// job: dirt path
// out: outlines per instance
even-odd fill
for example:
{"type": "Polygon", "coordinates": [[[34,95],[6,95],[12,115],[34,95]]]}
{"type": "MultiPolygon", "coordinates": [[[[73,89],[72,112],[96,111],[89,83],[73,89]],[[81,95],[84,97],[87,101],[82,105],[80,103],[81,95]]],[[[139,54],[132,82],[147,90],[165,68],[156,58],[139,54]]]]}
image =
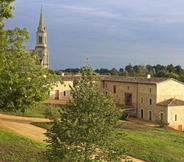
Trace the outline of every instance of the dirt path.
{"type": "Polygon", "coordinates": [[[50,121],[48,119],[36,118],[24,117],[8,115],[0,114],[0,127],[8,129],[20,134],[27,137],[43,142],[46,138],[46,137],[43,133],[47,132],[46,131],[46,130],[35,126],[30,124],[32,122],[46,122],[50,121]]]}
{"type": "MultiPolygon", "coordinates": [[[[37,140],[43,142],[46,138],[47,137],[43,134],[47,131],[46,130],[35,126],[30,124],[32,122],[49,122],[49,119],[39,118],[24,117],[8,115],[0,114],[0,127],[8,129],[13,131],[24,136],[37,140]]],[[[139,160],[139,159],[132,158],[133,162],[144,162],[143,160],[139,160]]],[[[125,162],[125,160],[122,160],[122,162],[125,162]]]]}

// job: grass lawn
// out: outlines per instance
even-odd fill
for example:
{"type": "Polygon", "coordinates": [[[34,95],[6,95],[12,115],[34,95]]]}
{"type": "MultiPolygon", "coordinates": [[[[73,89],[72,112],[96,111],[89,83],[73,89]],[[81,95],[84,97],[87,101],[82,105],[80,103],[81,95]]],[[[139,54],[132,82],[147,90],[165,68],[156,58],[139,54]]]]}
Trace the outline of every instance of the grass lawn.
{"type": "Polygon", "coordinates": [[[54,109],[55,108],[59,106],[56,104],[42,104],[36,108],[32,109],[28,109],[24,112],[26,113],[18,112],[5,112],[1,110],[0,109],[0,113],[5,114],[20,116],[33,117],[41,118],[45,118],[45,111],[49,109],[50,108],[54,109]]]}
{"type": "MultiPolygon", "coordinates": [[[[179,132],[174,130],[168,129],[148,127],[132,123],[127,122],[123,122],[121,126],[121,130],[127,135],[122,137],[121,141],[124,147],[128,148],[127,155],[129,155],[144,160],[148,162],[184,162],[184,132],[179,132]]],[[[38,157],[30,154],[35,154],[41,150],[45,148],[44,144],[36,143],[26,138],[21,136],[21,140],[15,135],[11,132],[9,136],[5,134],[3,138],[3,133],[0,133],[0,158],[3,154],[5,158],[11,158],[18,154],[22,155],[18,158],[24,157],[24,154],[28,159],[31,157],[38,157]],[[6,154],[4,155],[3,151],[6,151],[6,154]],[[29,149],[34,150],[30,151],[29,149]]],[[[45,111],[49,106],[47,105],[42,108],[35,109],[29,112],[29,116],[34,115],[32,116],[36,117],[43,115],[45,111]]],[[[48,123],[33,123],[34,125],[49,129],[51,125],[48,123]]],[[[0,129],[0,132],[5,131],[0,129]]],[[[31,160],[34,161],[35,159],[31,160]]],[[[12,160],[6,160],[11,161],[12,160]]]]}
{"type": "Polygon", "coordinates": [[[38,153],[40,153],[46,149],[46,144],[33,140],[30,139],[5,129],[0,128],[0,161],[5,162],[42,162],[46,160],[43,160],[41,154],[38,153]]]}
{"type": "Polygon", "coordinates": [[[184,161],[184,132],[178,132],[174,130],[169,129],[157,128],[153,128],[134,124],[128,123],[123,123],[122,128],[126,135],[123,139],[122,137],[122,142],[127,149],[128,147],[128,154],[135,157],[146,160],[146,161],[151,162],[180,162],[184,161]]]}
{"type": "MultiPolygon", "coordinates": [[[[122,137],[121,142],[122,142],[124,147],[128,150],[127,153],[129,155],[137,158],[142,159],[148,162],[183,162],[184,160],[184,132],[179,132],[171,129],[161,128],[156,128],[144,126],[132,123],[123,122],[121,128],[122,126],[121,130],[127,135],[122,137]]],[[[49,128],[49,123],[36,123],[36,125],[45,128],[49,128]]]]}

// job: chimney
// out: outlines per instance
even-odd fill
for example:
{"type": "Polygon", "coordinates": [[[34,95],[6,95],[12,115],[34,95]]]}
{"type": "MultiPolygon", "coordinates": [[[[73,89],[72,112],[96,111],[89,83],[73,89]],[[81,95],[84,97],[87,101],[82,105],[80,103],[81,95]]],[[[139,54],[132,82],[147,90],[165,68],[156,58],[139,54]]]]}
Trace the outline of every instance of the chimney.
{"type": "Polygon", "coordinates": [[[149,74],[147,74],[147,79],[151,78],[151,75],[149,74]]]}

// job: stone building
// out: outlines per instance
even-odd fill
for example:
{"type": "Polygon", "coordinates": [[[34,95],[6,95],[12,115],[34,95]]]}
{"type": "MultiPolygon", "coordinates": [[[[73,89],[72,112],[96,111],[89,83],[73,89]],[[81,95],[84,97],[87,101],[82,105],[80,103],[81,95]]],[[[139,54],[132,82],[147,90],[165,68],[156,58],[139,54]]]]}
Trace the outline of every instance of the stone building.
{"type": "Polygon", "coordinates": [[[102,81],[103,83],[103,87],[106,93],[110,93],[113,97],[115,102],[120,105],[124,108],[136,108],[136,116],[139,118],[155,122],[158,120],[163,120],[169,124],[169,126],[179,130],[184,130],[184,85],[183,83],[178,81],[171,78],[141,77],[125,77],[119,76],[115,77],[112,76],[108,77],[104,77],[102,81]]]}
{"type": "MultiPolygon", "coordinates": [[[[182,131],[184,130],[184,83],[183,83],[171,78],[163,78],[149,77],[151,76],[145,77],[135,77],[113,76],[100,76],[100,87],[105,90],[105,92],[113,96],[114,100],[117,105],[123,109],[135,110],[135,117],[145,120],[156,122],[158,120],[163,120],[168,123],[170,127],[182,131]]],[[[62,76],[63,84],[58,83],[53,89],[51,93],[50,99],[59,100],[63,100],[67,101],[70,97],[70,89],[69,85],[73,86],[73,76],[62,76]]]]}

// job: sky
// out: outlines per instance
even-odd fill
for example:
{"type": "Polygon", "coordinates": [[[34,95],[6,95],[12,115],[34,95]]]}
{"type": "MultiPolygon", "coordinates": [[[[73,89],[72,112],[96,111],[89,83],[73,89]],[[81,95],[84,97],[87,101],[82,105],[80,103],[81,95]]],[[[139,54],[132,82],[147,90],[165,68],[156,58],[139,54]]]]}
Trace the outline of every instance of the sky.
{"type": "Polygon", "coordinates": [[[91,66],[95,69],[105,68],[110,69],[114,68],[118,69],[123,68],[130,63],[133,65],[145,65],[149,64],[153,66],[158,64],[165,65],[173,64],[174,66],[181,65],[184,69],[184,0],[100,0],[19,0],[12,4],[16,7],[13,12],[14,18],[5,21],[5,28],[8,29],[16,27],[27,28],[30,34],[30,40],[25,43],[27,49],[34,49],[36,44],[36,33],[39,21],[41,8],[42,7],[44,21],[47,33],[47,43],[49,51],[49,67],[55,70],[70,68],[79,68],[86,65],[87,58],[89,58],[91,66]]]}

